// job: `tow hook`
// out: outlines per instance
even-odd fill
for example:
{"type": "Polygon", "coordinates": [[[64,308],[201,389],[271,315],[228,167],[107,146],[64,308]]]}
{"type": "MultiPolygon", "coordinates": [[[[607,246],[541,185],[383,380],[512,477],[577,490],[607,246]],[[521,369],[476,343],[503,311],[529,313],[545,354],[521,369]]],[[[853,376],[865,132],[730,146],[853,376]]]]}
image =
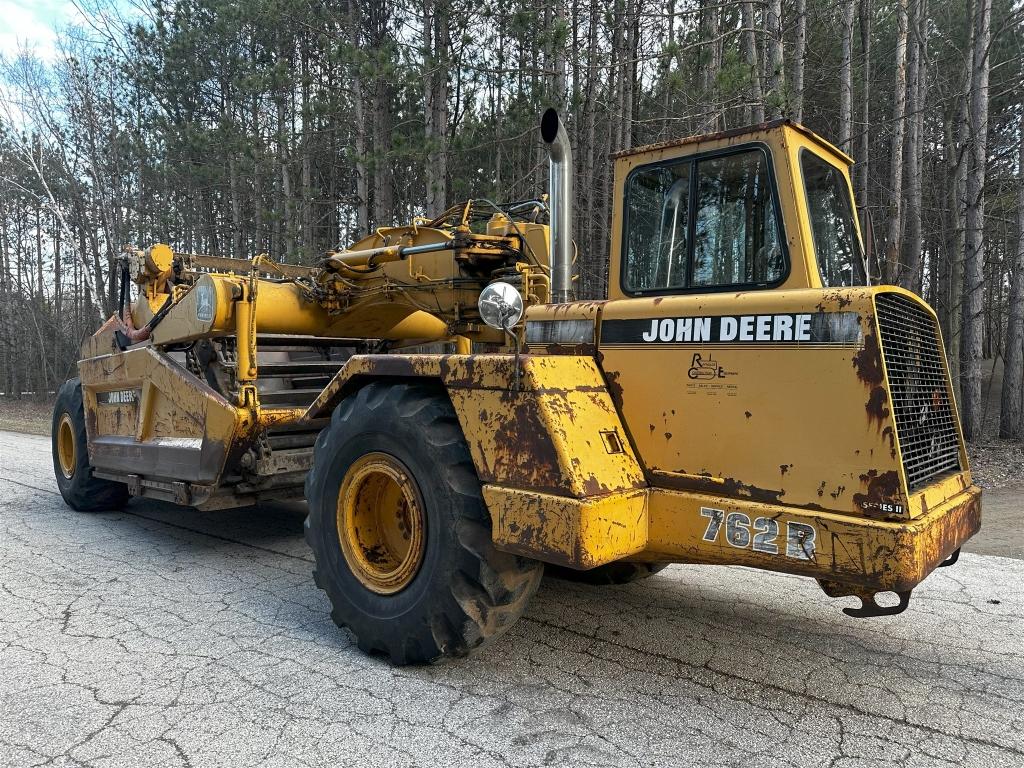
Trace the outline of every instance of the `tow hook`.
{"type": "Polygon", "coordinates": [[[897,615],[903,612],[908,607],[912,590],[893,592],[899,598],[899,602],[892,606],[882,606],[877,603],[876,596],[885,592],[862,591],[853,586],[829,580],[817,579],[819,584],[823,590],[829,597],[838,598],[851,596],[859,598],[862,604],[858,607],[846,607],[842,609],[846,615],[856,618],[866,618],[897,615]]]}
{"type": "Polygon", "coordinates": [[[962,549],[958,548],[946,559],[937,566],[938,568],[951,566],[955,564],[958,560],[961,550],[962,549]]]}

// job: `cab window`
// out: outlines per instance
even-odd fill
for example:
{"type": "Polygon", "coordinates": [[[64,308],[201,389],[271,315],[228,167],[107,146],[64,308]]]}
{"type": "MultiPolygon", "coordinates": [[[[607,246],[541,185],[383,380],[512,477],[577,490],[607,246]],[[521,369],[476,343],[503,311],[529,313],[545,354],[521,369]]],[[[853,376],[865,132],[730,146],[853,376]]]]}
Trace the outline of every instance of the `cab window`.
{"type": "Polygon", "coordinates": [[[773,186],[765,150],[755,149],[643,167],[631,173],[626,186],[626,230],[624,246],[623,286],[632,293],[697,290],[721,287],[760,286],[779,282],[785,275],[786,267],[773,186]]]}
{"type": "Polygon", "coordinates": [[[627,190],[629,232],[627,238],[627,285],[631,290],[640,291],[684,287],[688,284],[690,162],[651,168],[632,175],[627,190]]]}
{"type": "Polygon", "coordinates": [[[853,209],[845,176],[840,170],[820,157],[804,149],[800,153],[800,162],[805,186],[809,218],[815,253],[823,285],[827,287],[861,285],[865,284],[864,262],[853,219],[853,209]]]}
{"type": "Polygon", "coordinates": [[[772,283],[783,277],[783,262],[774,207],[768,177],[766,156],[760,150],[698,161],[696,220],[692,285],[700,287],[772,283]]]}

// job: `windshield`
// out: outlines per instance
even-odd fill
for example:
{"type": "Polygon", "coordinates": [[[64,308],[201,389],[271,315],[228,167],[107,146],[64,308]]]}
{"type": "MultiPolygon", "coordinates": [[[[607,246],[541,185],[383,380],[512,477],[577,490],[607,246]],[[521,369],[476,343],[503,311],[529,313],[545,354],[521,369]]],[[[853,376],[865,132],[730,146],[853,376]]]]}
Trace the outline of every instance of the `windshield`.
{"type": "Polygon", "coordinates": [[[800,155],[815,253],[823,285],[827,287],[865,285],[864,262],[853,219],[853,209],[845,176],[839,169],[813,153],[802,150],[800,155]]]}
{"type": "Polygon", "coordinates": [[[640,168],[631,174],[626,186],[626,227],[623,284],[628,292],[668,291],[733,286],[761,287],[783,279],[787,266],[779,232],[767,154],[760,148],[678,161],[640,168]]]}

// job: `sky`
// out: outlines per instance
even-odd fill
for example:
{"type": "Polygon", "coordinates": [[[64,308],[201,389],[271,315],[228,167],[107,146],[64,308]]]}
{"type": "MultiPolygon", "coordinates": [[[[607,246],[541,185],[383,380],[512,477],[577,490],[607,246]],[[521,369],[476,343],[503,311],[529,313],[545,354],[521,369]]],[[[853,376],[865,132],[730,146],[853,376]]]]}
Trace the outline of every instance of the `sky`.
{"type": "Polygon", "coordinates": [[[73,3],[66,0],[0,0],[0,54],[10,58],[17,53],[20,45],[28,45],[34,48],[37,56],[48,61],[54,59],[57,30],[66,24],[81,20],[81,15],[73,3]]]}

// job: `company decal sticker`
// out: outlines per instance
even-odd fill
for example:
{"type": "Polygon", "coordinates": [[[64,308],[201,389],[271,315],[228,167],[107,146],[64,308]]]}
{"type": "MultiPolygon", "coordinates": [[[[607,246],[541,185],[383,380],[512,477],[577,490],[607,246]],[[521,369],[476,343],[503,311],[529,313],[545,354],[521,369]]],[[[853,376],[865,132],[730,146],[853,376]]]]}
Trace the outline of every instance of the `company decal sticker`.
{"type": "Polygon", "coordinates": [[[784,531],[775,517],[752,517],[742,512],[727,512],[716,508],[700,507],[700,516],[709,520],[702,538],[706,542],[717,542],[722,535],[726,543],[733,547],[770,555],[778,555],[801,560],[814,560],[817,534],[813,525],[792,521],[785,522],[784,539],[780,541],[780,535],[784,531]]]}
{"type": "Polygon", "coordinates": [[[702,351],[693,353],[687,373],[689,381],[685,382],[685,393],[689,395],[701,394],[734,397],[739,394],[738,372],[729,368],[716,353],[702,351]]]}
{"type": "Polygon", "coordinates": [[[96,398],[99,405],[125,405],[134,404],[138,402],[140,395],[140,390],[134,389],[118,390],[97,393],[96,398]]]}
{"type": "Polygon", "coordinates": [[[688,377],[693,380],[707,380],[722,379],[736,375],[736,371],[728,371],[714,359],[712,355],[705,353],[694,353],[691,360],[691,364],[688,370],[688,377]]]}
{"type": "Polygon", "coordinates": [[[603,321],[601,328],[601,346],[630,346],[696,344],[735,344],[859,346],[863,341],[858,314],[854,312],[796,313],[682,317],[663,317],[643,319],[614,319],[603,321]]]}
{"type": "Polygon", "coordinates": [[[201,282],[196,288],[196,313],[197,319],[201,322],[212,322],[214,315],[214,288],[212,284],[205,282],[201,282]]]}

